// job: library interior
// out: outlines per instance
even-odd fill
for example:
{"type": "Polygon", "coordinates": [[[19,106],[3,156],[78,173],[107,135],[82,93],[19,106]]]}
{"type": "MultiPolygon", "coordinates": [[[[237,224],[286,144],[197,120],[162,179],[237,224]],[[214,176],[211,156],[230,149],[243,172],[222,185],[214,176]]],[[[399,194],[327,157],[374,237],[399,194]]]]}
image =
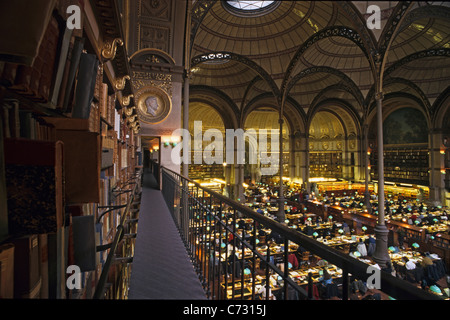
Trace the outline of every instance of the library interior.
{"type": "Polygon", "coordinates": [[[0,1],[0,299],[134,300],[450,300],[450,3],[443,1],[289,1],[201,0],[19,0],[0,1]]]}

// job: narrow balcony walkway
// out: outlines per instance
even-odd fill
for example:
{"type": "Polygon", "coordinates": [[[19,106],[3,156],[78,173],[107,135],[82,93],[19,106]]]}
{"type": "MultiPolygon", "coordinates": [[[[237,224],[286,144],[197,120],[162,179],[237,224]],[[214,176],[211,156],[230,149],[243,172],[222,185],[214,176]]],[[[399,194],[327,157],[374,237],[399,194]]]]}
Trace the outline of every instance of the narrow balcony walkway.
{"type": "Polygon", "coordinates": [[[130,281],[129,299],[190,300],[207,300],[206,296],[199,279],[190,260],[183,243],[154,177],[152,173],[144,173],[138,228],[130,281]]]}

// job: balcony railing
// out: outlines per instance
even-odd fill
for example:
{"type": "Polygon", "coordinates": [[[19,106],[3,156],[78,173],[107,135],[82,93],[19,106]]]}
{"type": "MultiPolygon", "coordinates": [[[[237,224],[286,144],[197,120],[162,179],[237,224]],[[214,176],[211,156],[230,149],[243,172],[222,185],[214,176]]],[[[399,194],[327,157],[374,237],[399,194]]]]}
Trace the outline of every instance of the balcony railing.
{"type": "MultiPolygon", "coordinates": [[[[290,255],[295,253],[295,247],[300,246],[311,254],[328,262],[328,267],[333,266],[337,272],[339,299],[348,300],[350,281],[358,279],[364,282],[372,275],[368,270],[369,265],[338,250],[317,241],[300,232],[261,214],[242,204],[217,193],[166,168],[161,167],[161,189],[172,216],[209,299],[216,300],[239,299],[270,299],[270,291],[275,292],[278,299],[314,299],[313,290],[313,283],[320,276],[305,268],[307,276],[302,278],[291,272],[290,255]],[[261,230],[278,233],[281,239],[276,246],[279,250],[275,251],[257,232],[261,230]]],[[[407,281],[399,279],[384,271],[379,271],[379,289],[394,299],[432,300],[441,298],[418,288],[407,281]]]]}

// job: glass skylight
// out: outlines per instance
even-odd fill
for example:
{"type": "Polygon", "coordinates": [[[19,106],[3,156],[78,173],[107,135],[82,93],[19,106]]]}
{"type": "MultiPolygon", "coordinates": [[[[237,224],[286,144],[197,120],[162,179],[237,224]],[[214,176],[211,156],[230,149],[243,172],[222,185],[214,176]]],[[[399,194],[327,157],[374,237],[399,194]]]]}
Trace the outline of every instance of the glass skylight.
{"type": "Polygon", "coordinates": [[[276,1],[256,1],[236,0],[228,0],[228,4],[237,9],[244,10],[258,10],[266,7],[270,5],[276,1]]]}

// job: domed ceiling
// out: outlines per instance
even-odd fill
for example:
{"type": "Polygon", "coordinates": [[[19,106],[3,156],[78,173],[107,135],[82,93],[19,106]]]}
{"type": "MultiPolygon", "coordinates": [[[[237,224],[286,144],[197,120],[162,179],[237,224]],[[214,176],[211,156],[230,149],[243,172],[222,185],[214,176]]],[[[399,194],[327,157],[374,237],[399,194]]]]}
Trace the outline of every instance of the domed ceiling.
{"type": "MultiPolygon", "coordinates": [[[[386,57],[383,65],[386,94],[394,93],[415,96],[429,108],[450,83],[450,3],[441,2],[402,2],[388,1],[380,2],[382,23],[382,30],[369,30],[365,22],[368,15],[365,11],[371,1],[204,1],[198,0],[193,2],[190,47],[191,67],[191,78],[190,85],[214,88],[229,98],[241,111],[250,103],[270,93],[278,98],[283,97],[303,115],[307,115],[309,109],[329,100],[341,101],[359,117],[363,117],[374,100],[374,61],[372,57],[378,52],[386,57]]],[[[278,107],[281,100],[273,99],[273,106],[278,107]]]]}

